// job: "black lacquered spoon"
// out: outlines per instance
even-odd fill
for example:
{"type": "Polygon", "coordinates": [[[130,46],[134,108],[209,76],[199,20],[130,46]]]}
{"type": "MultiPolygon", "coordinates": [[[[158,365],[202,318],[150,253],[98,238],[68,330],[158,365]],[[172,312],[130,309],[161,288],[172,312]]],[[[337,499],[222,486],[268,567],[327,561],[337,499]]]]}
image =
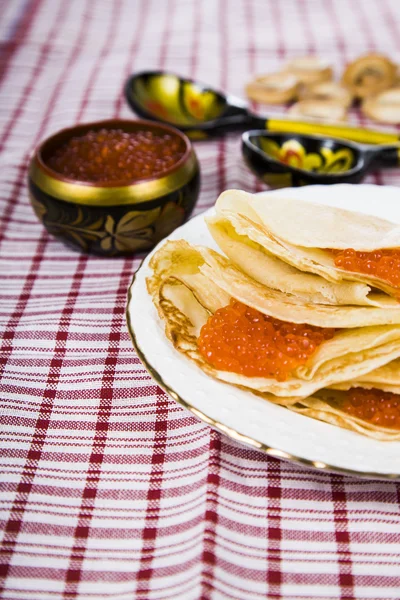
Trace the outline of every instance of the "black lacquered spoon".
{"type": "Polygon", "coordinates": [[[257,176],[272,187],[287,187],[314,184],[359,183],[369,171],[379,168],[399,167],[399,161],[400,143],[387,145],[369,145],[315,135],[301,135],[281,133],[273,133],[260,129],[246,132],[242,135],[242,152],[247,163],[257,176]]]}
{"type": "Polygon", "coordinates": [[[338,124],[326,124],[274,117],[260,117],[250,112],[243,100],[230,95],[226,95],[194,80],[182,78],[175,74],[162,71],[147,71],[132,75],[126,83],[125,90],[126,99],[133,110],[142,117],[169,123],[184,131],[193,139],[200,139],[221,134],[233,130],[262,128],[269,131],[296,134],[317,134],[351,140],[367,144],[387,144],[399,142],[400,137],[396,134],[338,124]]]}

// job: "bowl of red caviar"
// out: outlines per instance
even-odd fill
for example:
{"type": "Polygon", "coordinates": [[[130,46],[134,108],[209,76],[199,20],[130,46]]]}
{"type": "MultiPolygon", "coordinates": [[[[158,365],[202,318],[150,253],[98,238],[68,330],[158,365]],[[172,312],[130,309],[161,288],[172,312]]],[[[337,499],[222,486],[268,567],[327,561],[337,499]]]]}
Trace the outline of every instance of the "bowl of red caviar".
{"type": "Polygon", "coordinates": [[[195,152],[188,138],[181,132],[171,126],[140,120],[120,120],[114,119],[78,125],[58,132],[41,143],[31,159],[29,171],[29,188],[31,203],[37,216],[50,233],[76,249],[108,256],[135,253],[148,250],[188,218],[198,198],[200,183],[200,171],[195,152]]]}

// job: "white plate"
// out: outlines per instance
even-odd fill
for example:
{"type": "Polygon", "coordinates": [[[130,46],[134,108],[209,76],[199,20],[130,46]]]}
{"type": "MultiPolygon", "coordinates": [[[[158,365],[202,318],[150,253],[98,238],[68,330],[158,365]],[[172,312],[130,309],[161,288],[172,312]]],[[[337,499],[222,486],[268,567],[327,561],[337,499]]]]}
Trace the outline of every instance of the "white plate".
{"type": "MultiPolygon", "coordinates": [[[[130,288],[127,311],[127,320],[133,343],[142,361],[161,387],[175,399],[208,424],[236,440],[264,451],[273,456],[298,462],[320,469],[340,472],[364,477],[400,479],[400,442],[382,442],[369,439],[357,434],[292,412],[282,407],[271,404],[250,393],[215,380],[208,376],[174,349],[164,334],[164,329],[146,289],[145,279],[151,273],[147,263],[157,247],[145,260],[135,276],[130,288]]],[[[261,193],[295,197],[348,208],[382,217],[400,223],[400,188],[369,185],[310,186],[261,193]]],[[[204,222],[204,214],[212,214],[214,208],[194,218],[171,234],[168,239],[184,239],[193,244],[200,244],[216,248],[204,222]]]]}

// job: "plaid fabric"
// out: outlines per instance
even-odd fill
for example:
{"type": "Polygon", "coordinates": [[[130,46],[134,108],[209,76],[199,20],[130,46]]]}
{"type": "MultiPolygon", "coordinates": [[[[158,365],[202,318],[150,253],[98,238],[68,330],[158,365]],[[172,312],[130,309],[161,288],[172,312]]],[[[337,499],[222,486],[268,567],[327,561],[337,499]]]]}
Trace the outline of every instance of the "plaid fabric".
{"type": "MultiPolygon", "coordinates": [[[[365,51],[385,51],[400,62],[400,4],[393,0],[0,0],[0,25],[3,44],[1,71],[1,283],[0,299],[1,345],[1,483],[0,504],[2,531],[0,597],[6,600],[102,599],[181,600],[256,600],[266,598],[381,599],[400,598],[400,485],[395,483],[358,480],[314,471],[274,459],[244,447],[215,432],[172,401],[156,386],[133,352],[124,317],[127,287],[141,257],[109,260],[74,253],[46,234],[31,210],[26,189],[27,162],[35,145],[50,133],[77,122],[117,116],[132,117],[121,93],[124,80],[134,70],[160,67],[193,76],[241,96],[251,75],[275,70],[288,57],[312,52],[328,58],[340,72],[346,61],[365,51]]],[[[212,205],[221,190],[235,187],[257,192],[263,188],[241,163],[238,134],[225,139],[196,144],[203,175],[197,213],[212,205]]],[[[390,184],[400,183],[398,171],[374,174],[368,181],[390,184]]],[[[351,119],[363,122],[355,110],[351,119]]]]}

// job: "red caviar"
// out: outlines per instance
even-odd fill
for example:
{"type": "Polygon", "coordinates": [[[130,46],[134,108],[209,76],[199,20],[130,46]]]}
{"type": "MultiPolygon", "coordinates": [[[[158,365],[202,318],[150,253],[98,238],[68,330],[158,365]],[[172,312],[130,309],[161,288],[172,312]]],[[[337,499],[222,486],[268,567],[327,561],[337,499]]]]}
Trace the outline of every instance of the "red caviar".
{"type": "Polygon", "coordinates": [[[367,390],[362,388],[355,388],[348,391],[346,397],[341,406],[342,410],[351,415],[378,426],[389,428],[400,429],[400,395],[376,389],[367,390]]]}
{"type": "Polygon", "coordinates": [[[198,340],[199,351],[206,361],[219,370],[235,372],[247,376],[273,378],[283,382],[295,368],[306,363],[309,358],[324,341],[333,337],[335,330],[303,324],[295,324],[275,319],[232,299],[229,305],[216,311],[202,328],[198,340]]]}
{"type": "Polygon", "coordinates": [[[88,182],[96,182],[131,181],[150,178],[161,174],[178,162],[185,152],[185,143],[177,136],[145,130],[127,132],[120,129],[91,130],[81,136],[73,137],[57,149],[47,162],[48,166],[62,175],[72,179],[88,182]]]}
{"type": "Polygon", "coordinates": [[[358,251],[350,248],[343,250],[331,250],[335,257],[335,266],[341,269],[354,272],[363,273],[374,276],[386,281],[395,287],[400,287],[400,249],[390,249],[378,250],[370,252],[358,251]]]}

